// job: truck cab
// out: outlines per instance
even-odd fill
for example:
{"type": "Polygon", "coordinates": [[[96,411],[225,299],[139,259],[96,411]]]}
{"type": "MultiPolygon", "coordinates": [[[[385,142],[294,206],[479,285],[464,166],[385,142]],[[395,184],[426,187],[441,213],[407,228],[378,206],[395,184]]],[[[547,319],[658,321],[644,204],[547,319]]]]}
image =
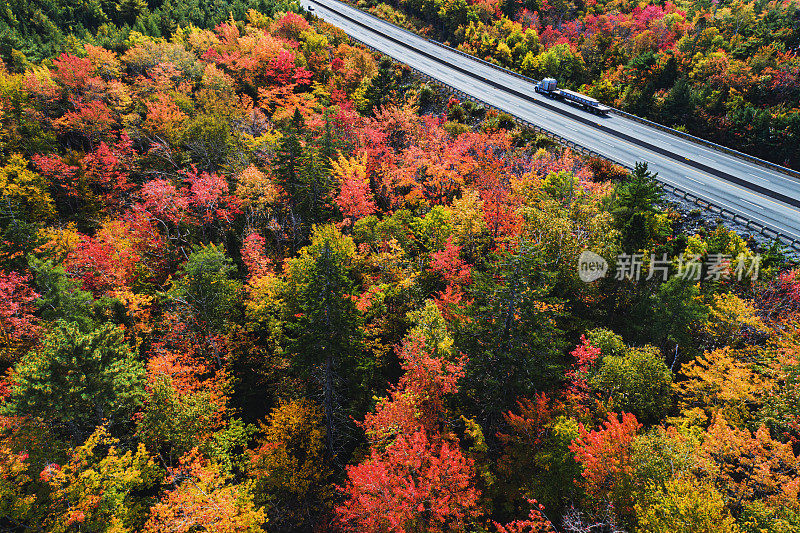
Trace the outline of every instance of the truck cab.
{"type": "Polygon", "coordinates": [[[557,85],[557,80],[554,78],[543,78],[534,88],[535,92],[549,96],[554,96],[558,90],[557,85]]]}

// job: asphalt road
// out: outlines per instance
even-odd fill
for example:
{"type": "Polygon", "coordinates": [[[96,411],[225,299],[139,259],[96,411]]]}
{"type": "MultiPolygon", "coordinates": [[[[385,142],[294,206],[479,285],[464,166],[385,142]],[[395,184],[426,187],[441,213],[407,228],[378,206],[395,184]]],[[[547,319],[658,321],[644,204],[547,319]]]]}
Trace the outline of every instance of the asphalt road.
{"type": "Polygon", "coordinates": [[[503,71],[439,45],[364,12],[334,0],[300,0],[304,8],[312,7],[315,15],[342,29],[352,37],[413,68],[465,93],[631,168],[637,162],[647,162],[651,170],[658,172],[660,180],[779,233],[787,241],[795,241],[800,248],[800,179],[741,159],[616,114],[601,117],[582,110],[568,103],[550,99],[534,92],[533,84],[503,71]]]}

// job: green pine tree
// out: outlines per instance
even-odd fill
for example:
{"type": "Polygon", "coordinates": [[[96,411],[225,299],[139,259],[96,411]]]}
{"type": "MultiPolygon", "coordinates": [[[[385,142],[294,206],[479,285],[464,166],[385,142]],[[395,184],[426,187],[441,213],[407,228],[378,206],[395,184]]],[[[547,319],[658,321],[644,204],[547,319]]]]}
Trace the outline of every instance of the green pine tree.
{"type": "Polygon", "coordinates": [[[286,300],[289,319],[286,328],[292,362],[297,372],[315,384],[313,392],[320,394],[328,432],[329,452],[335,456],[343,442],[343,428],[349,425],[348,415],[353,414],[355,405],[363,405],[366,399],[363,377],[367,362],[363,356],[362,335],[359,315],[351,298],[357,291],[354,281],[355,244],[351,238],[342,235],[334,225],[314,226],[310,245],[302,249],[298,257],[289,262],[286,300]]]}
{"type": "Polygon", "coordinates": [[[54,329],[45,339],[41,348],[27,354],[14,368],[13,386],[9,396],[0,408],[3,414],[13,416],[27,416],[35,418],[79,443],[106,419],[112,425],[129,423],[130,417],[141,406],[145,393],[145,367],[125,341],[122,329],[112,324],[106,324],[85,334],[77,324],[58,321],[54,329]]]}
{"type": "Polygon", "coordinates": [[[300,172],[301,160],[303,148],[295,128],[288,128],[283,133],[283,135],[279,141],[274,166],[274,174],[276,179],[288,196],[291,202],[296,197],[301,185],[300,172]]]}
{"type": "Polygon", "coordinates": [[[367,101],[365,112],[369,115],[373,115],[377,112],[379,108],[392,102],[396,91],[398,82],[392,61],[389,57],[383,56],[379,64],[379,68],[377,72],[370,82],[364,95],[367,101]]]}
{"type": "Polygon", "coordinates": [[[664,202],[662,189],[656,180],[657,174],[650,173],[647,163],[636,163],[635,168],[629,180],[618,187],[612,214],[622,236],[622,245],[624,250],[632,252],[645,248],[654,235],[654,227],[653,220],[655,215],[664,202]]]}
{"type": "Polygon", "coordinates": [[[461,391],[470,398],[469,403],[480,406],[480,412],[475,413],[485,428],[495,430],[503,412],[513,409],[518,398],[527,397],[553,386],[563,374],[561,353],[563,348],[562,333],[557,325],[561,316],[557,300],[551,296],[556,274],[543,269],[543,260],[535,245],[523,242],[516,251],[503,253],[490,259],[487,271],[474,273],[469,295],[472,302],[469,308],[470,318],[458,333],[456,340],[459,347],[469,358],[461,391]]]}

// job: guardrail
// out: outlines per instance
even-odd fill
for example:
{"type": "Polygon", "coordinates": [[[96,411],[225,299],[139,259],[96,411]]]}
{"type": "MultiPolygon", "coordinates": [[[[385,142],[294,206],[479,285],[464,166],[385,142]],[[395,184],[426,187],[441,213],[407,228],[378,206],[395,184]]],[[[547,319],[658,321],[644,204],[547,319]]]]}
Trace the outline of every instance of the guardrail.
{"type": "Polygon", "coordinates": [[[665,132],[708,147],[746,161],[778,171],[794,178],[800,179],[800,172],[795,170],[724,146],[713,142],[649,120],[621,110],[617,108],[612,107],[612,112],[629,119],[636,121],[665,132]]]}
{"type": "MultiPolygon", "coordinates": [[[[666,191],[707,210],[717,214],[721,217],[729,219],[735,223],[744,225],[748,230],[756,231],[761,235],[770,239],[776,239],[791,247],[796,251],[800,253],[800,240],[791,238],[747,217],[703,199],[690,192],[661,181],[660,186],[666,191]]],[[[545,135],[562,145],[589,157],[597,157],[605,159],[630,171],[633,170],[630,166],[606,155],[601,154],[540,126],[514,116],[515,123],[529,128],[535,132],[545,135]]],[[[444,87],[452,93],[463,99],[478,103],[489,109],[493,109],[504,113],[508,112],[460,90],[413,67],[405,65],[426,82],[444,87]]],[[[349,39],[375,52],[386,55],[384,52],[348,34],[349,39]]],[[[461,51],[455,50],[460,54],[485,63],[499,69],[507,70],[474,57],[461,51]]],[[[533,80],[518,74],[514,74],[518,77],[533,80]]],[[[392,58],[397,63],[402,62],[397,58],[392,58]]],[[[407,30],[399,28],[408,33],[412,33],[407,30]]],[[[378,18],[373,15],[369,14],[372,18],[378,18]]],[[[441,46],[450,47],[436,43],[441,46]]]]}

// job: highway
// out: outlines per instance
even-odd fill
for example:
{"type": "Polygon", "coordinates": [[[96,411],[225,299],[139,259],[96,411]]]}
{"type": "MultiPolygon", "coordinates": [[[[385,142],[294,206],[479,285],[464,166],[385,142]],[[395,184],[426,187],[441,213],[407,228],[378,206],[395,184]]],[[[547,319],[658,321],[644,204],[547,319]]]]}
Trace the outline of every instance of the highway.
{"type": "Polygon", "coordinates": [[[340,28],[353,38],[457,90],[481,100],[522,120],[536,125],[620,164],[631,167],[637,162],[647,162],[651,170],[658,173],[659,180],[779,234],[783,240],[800,250],[800,178],[737,157],[614,113],[604,116],[594,115],[564,102],[550,99],[534,92],[533,84],[502,70],[437,44],[336,0],[300,0],[304,8],[312,7],[315,15],[340,28]]]}

